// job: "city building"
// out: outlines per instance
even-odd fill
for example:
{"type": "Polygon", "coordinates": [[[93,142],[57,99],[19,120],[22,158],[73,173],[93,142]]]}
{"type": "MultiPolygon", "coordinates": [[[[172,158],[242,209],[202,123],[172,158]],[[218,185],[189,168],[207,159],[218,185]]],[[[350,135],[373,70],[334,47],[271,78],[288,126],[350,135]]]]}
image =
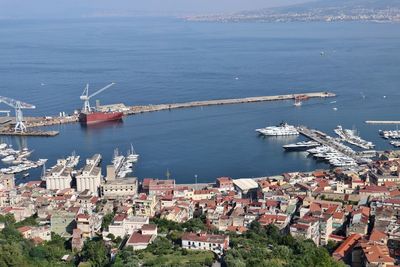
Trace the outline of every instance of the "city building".
{"type": "Polygon", "coordinates": [[[182,248],[186,249],[195,250],[208,250],[212,251],[218,255],[222,255],[229,247],[229,236],[225,235],[217,235],[205,233],[193,233],[185,232],[182,236],[182,248]]]}
{"type": "Polygon", "coordinates": [[[110,179],[106,181],[101,184],[101,196],[111,199],[115,198],[131,196],[133,197],[137,195],[138,189],[138,182],[137,178],[131,177],[127,177],[129,178],[110,179]]]}
{"type": "Polygon", "coordinates": [[[72,173],[73,169],[69,167],[67,167],[65,163],[59,162],[58,164],[53,167],[50,171],[46,173],[45,178],[46,184],[46,188],[50,190],[62,190],[66,188],[71,188],[72,178],[72,173]]]}
{"type": "Polygon", "coordinates": [[[77,228],[76,227],[76,223],[75,219],[76,213],[72,212],[64,211],[56,211],[51,214],[50,226],[51,224],[51,232],[53,232],[61,236],[68,237],[73,233],[73,229],[77,228]]]}
{"type": "Polygon", "coordinates": [[[140,231],[132,233],[128,240],[126,244],[127,247],[131,247],[134,249],[132,250],[137,250],[146,249],[149,244],[157,237],[157,226],[153,224],[146,224],[142,226],[140,231]]]}
{"type": "Polygon", "coordinates": [[[217,178],[216,183],[217,188],[221,191],[230,191],[234,190],[234,187],[232,179],[229,177],[219,177],[221,178],[217,178]]]}
{"type": "Polygon", "coordinates": [[[89,190],[92,194],[98,195],[98,190],[102,180],[101,169],[99,165],[101,161],[101,156],[100,154],[96,154],[91,158],[86,160],[86,166],[85,166],[80,174],[76,176],[77,191],[80,192],[85,190],[89,190]]]}
{"type": "Polygon", "coordinates": [[[123,238],[124,236],[132,234],[132,233],[137,231],[143,227],[141,226],[148,224],[149,222],[149,217],[141,216],[128,216],[124,214],[116,214],[111,224],[109,225],[108,230],[103,232],[103,236],[108,236],[106,235],[111,234],[115,236],[115,237],[119,237],[123,238]]]}
{"type": "Polygon", "coordinates": [[[237,179],[233,180],[234,187],[241,197],[245,198],[256,199],[257,197],[257,191],[259,187],[257,182],[252,179],[247,179],[243,178],[245,179],[237,179]]]}
{"type": "Polygon", "coordinates": [[[73,230],[72,238],[71,242],[72,250],[78,252],[82,250],[84,243],[84,239],[82,231],[78,228],[74,229],[73,230]]]}
{"type": "Polygon", "coordinates": [[[10,190],[14,189],[15,185],[15,179],[14,175],[2,174],[0,174],[0,189],[3,189],[10,190]]]}

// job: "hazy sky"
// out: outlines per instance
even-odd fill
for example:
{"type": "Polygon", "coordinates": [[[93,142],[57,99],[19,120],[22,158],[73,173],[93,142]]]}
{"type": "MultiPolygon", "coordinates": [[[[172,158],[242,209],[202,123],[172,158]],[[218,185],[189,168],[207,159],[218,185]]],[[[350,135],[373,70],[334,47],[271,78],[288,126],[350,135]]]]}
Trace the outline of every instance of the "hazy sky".
{"type": "Polygon", "coordinates": [[[79,17],[109,15],[163,15],[180,16],[196,14],[215,13],[225,13],[269,7],[311,1],[309,0],[0,0],[0,18],[38,18],[61,17],[79,17]]]}

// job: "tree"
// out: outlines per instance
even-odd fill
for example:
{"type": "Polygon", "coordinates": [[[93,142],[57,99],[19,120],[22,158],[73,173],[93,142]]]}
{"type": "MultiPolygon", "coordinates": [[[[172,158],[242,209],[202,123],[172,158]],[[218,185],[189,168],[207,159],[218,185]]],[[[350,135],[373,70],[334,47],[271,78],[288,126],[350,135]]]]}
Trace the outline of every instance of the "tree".
{"type": "Polygon", "coordinates": [[[110,239],[112,241],[116,240],[115,239],[115,238],[114,234],[110,233],[106,236],[106,237],[110,239]]]}
{"type": "Polygon", "coordinates": [[[38,224],[37,220],[36,222],[37,216],[36,214],[33,215],[19,222],[14,224],[15,227],[18,228],[24,226],[37,226],[38,224]]]}
{"type": "Polygon", "coordinates": [[[269,225],[263,228],[258,222],[253,222],[250,226],[246,234],[239,236],[231,233],[231,249],[227,251],[224,260],[228,267],[257,266],[271,266],[275,267],[286,266],[306,267],[313,266],[343,266],[333,260],[326,249],[322,247],[318,247],[310,240],[295,239],[291,235],[282,233],[275,225],[269,225]]]}
{"type": "Polygon", "coordinates": [[[325,247],[330,254],[332,254],[338,246],[338,243],[331,240],[329,240],[327,244],[326,243],[325,247]]]}
{"type": "Polygon", "coordinates": [[[84,246],[82,250],[82,257],[84,261],[86,261],[90,262],[93,267],[100,267],[104,266],[108,263],[107,250],[102,240],[97,241],[95,240],[90,240],[86,242],[85,242],[84,246]]]}
{"type": "Polygon", "coordinates": [[[0,266],[7,266],[11,267],[15,266],[16,267],[23,266],[27,266],[24,259],[18,244],[13,243],[15,244],[9,244],[1,245],[0,248],[0,266]]]}
{"type": "Polygon", "coordinates": [[[113,266],[116,267],[138,267],[140,262],[138,257],[134,252],[132,249],[124,249],[119,253],[118,253],[114,263],[113,266]]]}
{"type": "Polygon", "coordinates": [[[114,217],[114,214],[113,213],[110,213],[106,214],[103,218],[102,225],[102,229],[104,230],[108,229],[108,227],[111,223],[114,217]]]}
{"type": "Polygon", "coordinates": [[[203,221],[199,218],[193,218],[182,224],[182,227],[187,231],[192,232],[196,232],[202,230],[204,230],[203,231],[207,229],[203,221]]]}
{"type": "Polygon", "coordinates": [[[23,240],[23,237],[21,233],[16,229],[12,226],[6,226],[1,232],[1,233],[4,238],[5,239],[11,243],[16,242],[23,240]]]}
{"type": "Polygon", "coordinates": [[[13,225],[15,223],[15,219],[13,214],[12,213],[8,213],[4,215],[0,215],[0,222],[5,224],[5,226],[13,225]]]}

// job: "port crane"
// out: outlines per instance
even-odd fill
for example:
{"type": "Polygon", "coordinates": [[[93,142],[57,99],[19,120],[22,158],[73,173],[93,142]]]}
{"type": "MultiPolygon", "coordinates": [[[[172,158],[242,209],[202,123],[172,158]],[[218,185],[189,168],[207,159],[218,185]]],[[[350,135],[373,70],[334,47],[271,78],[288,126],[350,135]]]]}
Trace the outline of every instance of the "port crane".
{"type": "Polygon", "coordinates": [[[15,128],[15,132],[24,132],[26,131],[26,127],[23,121],[23,114],[22,110],[25,109],[33,109],[37,108],[34,105],[26,103],[21,101],[6,97],[0,96],[0,103],[3,103],[15,109],[15,117],[16,121],[15,128]]]}
{"type": "Polygon", "coordinates": [[[114,85],[116,83],[110,83],[110,84],[100,89],[94,93],[90,95],[89,94],[89,84],[87,84],[80,98],[84,103],[82,111],[83,112],[89,113],[92,110],[89,102],[91,98],[97,95],[114,85]]]}

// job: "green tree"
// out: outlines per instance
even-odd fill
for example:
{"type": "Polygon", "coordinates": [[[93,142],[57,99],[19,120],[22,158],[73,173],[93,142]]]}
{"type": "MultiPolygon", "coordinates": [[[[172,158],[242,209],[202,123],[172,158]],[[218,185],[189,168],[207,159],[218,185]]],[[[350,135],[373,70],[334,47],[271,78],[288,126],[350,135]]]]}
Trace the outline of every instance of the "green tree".
{"type": "Polygon", "coordinates": [[[36,214],[33,215],[19,222],[14,224],[15,227],[18,228],[24,226],[37,226],[38,224],[37,220],[36,222],[37,216],[36,214]]]}
{"type": "Polygon", "coordinates": [[[102,229],[104,230],[108,230],[108,227],[111,223],[114,217],[114,214],[113,213],[110,213],[106,214],[103,218],[102,225],[102,229]]]}
{"type": "Polygon", "coordinates": [[[140,261],[138,257],[134,252],[132,249],[126,248],[127,249],[123,249],[120,253],[117,254],[115,261],[113,265],[115,267],[123,267],[121,266],[128,267],[138,267],[140,261]]]}
{"type": "Polygon", "coordinates": [[[90,240],[86,242],[85,243],[81,254],[84,261],[90,262],[90,264],[94,267],[100,267],[104,266],[108,263],[107,250],[102,240],[90,240]]]}
{"type": "Polygon", "coordinates": [[[8,266],[12,267],[13,266],[17,267],[22,266],[27,266],[18,244],[6,244],[0,246],[0,266],[8,266]]]}
{"type": "Polygon", "coordinates": [[[0,215],[0,222],[5,224],[6,226],[11,225],[13,225],[15,223],[15,219],[13,214],[12,213],[8,213],[4,215],[0,215]]]}

